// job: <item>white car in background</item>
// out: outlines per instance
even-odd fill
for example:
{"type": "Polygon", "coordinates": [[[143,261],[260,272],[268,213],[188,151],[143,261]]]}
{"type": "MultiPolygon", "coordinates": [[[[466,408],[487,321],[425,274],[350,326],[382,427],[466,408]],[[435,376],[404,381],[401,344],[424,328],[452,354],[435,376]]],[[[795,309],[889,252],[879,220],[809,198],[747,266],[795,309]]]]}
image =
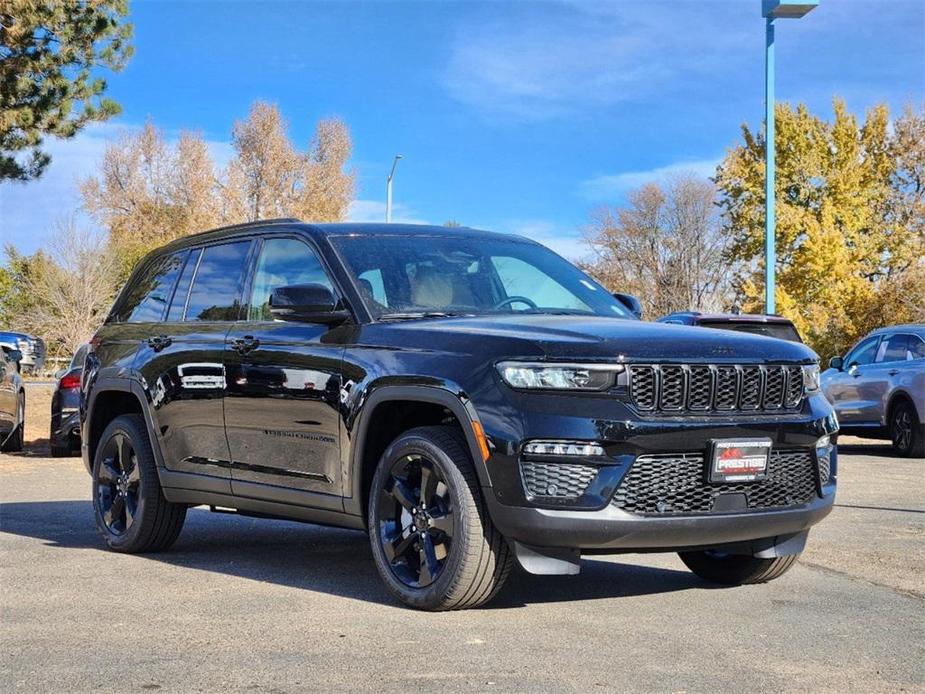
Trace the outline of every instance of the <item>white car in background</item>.
{"type": "Polygon", "coordinates": [[[925,325],[910,324],[886,327],[873,331],[862,339],[843,357],[833,357],[821,378],[823,391],[837,412],[841,433],[873,438],[889,438],[899,455],[925,458],[925,349],[925,325]]]}

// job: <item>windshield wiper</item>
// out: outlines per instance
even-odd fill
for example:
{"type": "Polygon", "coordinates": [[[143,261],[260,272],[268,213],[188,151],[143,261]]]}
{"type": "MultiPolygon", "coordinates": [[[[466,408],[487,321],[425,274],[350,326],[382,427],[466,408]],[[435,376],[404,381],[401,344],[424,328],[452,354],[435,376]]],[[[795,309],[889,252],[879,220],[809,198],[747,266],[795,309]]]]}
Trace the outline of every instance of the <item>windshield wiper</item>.
{"type": "Polygon", "coordinates": [[[427,311],[416,311],[412,312],[399,312],[383,314],[379,316],[379,320],[407,320],[431,318],[456,317],[456,316],[471,315],[459,312],[427,311]]]}

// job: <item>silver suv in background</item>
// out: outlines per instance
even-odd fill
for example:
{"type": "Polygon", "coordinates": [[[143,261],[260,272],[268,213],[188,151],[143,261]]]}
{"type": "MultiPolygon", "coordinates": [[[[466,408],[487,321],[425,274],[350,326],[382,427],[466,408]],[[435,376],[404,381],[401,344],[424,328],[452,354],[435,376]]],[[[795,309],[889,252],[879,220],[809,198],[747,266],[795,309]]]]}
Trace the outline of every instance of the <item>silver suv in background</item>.
{"type": "Polygon", "coordinates": [[[898,325],[875,330],[858,342],[845,357],[833,357],[821,378],[823,392],[836,409],[842,433],[875,438],[889,438],[898,453],[905,456],[925,457],[925,340],[925,325],[898,325]]]}
{"type": "Polygon", "coordinates": [[[20,351],[23,356],[20,364],[21,374],[40,374],[44,367],[46,352],[44,341],[40,338],[23,333],[4,331],[0,333],[0,344],[8,345],[20,351]]]}

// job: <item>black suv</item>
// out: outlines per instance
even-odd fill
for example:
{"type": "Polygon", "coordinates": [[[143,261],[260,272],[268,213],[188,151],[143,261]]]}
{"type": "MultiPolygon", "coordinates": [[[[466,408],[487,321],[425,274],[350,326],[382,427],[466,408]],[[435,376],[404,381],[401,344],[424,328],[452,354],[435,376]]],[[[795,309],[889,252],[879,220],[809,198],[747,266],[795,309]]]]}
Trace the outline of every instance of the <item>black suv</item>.
{"type": "Polygon", "coordinates": [[[830,512],[836,489],[835,416],[819,390],[817,356],[803,345],[758,336],[642,322],[598,283],[552,252],[527,239],[467,229],[393,225],[325,225],[276,220],[215,230],[176,241],[146,256],[133,273],[89,347],[82,385],[82,448],[92,482],[97,525],[107,544],[118,552],[166,550],[179,535],[188,505],[204,505],[259,516],[294,519],[369,531],[374,562],[389,589],[407,605],[432,610],[473,607],[492,599],[507,578],[515,557],[527,571],[540,574],[577,574],[582,549],[609,552],[676,551],[695,574],[731,585],[765,581],[783,574],[803,548],[809,528],[830,512]]]}
{"type": "Polygon", "coordinates": [[[704,313],[693,311],[671,313],[656,320],[659,322],[672,324],[689,325],[737,331],[767,336],[795,342],[802,342],[800,335],[792,321],[779,315],[728,313],[704,313]]]}

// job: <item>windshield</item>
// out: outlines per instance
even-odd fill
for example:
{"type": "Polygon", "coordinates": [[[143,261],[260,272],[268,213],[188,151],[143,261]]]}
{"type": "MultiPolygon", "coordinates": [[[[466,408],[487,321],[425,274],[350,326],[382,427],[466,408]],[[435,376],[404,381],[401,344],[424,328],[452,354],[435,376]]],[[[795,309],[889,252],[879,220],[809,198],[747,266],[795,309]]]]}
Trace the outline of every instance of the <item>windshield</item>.
{"type": "Polygon", "coordinates": [[[767,323],[745,322],[716,321],[718,322],[700,322],[699,325],[707,327],[745,332],[760,335],[796,342],[802,342],[801,338],[796,330],[792,325],[785,323],[767,323]]]}
{"type": "Polygon", "coordinates": [[[542,246],[523,241],[471,236],[406,236],[378,234],[374,236],[339,236],[331,239],[360,289],[373,317],[385,319],[412,318],[431,315],[475,315],[515,313],[572,314],[632,318],[630,312],[605,289],[568,262],[542,246]]]}

